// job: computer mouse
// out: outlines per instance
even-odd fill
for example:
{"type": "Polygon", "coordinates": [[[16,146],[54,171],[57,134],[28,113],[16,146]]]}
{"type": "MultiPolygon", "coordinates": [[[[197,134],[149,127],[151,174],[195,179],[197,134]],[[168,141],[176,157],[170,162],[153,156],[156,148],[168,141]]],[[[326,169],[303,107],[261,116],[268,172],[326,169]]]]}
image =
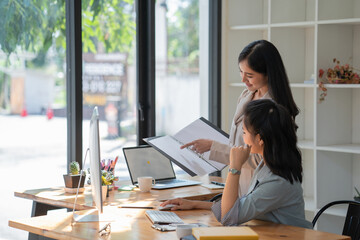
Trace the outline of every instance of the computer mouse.
{"type": "Polygon", "coordinates": [[[164,206],[158,206],[158,210],[162,211],[167,210],[171,210],[172,206],[173,207],[178,205],[172,204],[168,204],[164,206]]]}

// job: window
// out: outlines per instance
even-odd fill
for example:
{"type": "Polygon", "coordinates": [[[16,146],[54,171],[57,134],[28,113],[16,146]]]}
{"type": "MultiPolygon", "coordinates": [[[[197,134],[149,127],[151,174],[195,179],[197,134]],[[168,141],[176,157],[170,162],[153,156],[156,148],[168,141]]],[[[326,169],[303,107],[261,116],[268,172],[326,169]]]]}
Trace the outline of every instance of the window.
{"type": "Polygon", "coordinates": [[[208,80],[207,75],[208,67],[208,12],[208,2],[199,0],[176,0],[172,1],[157,1],[155,9],[156,62],[156,135],[173,134],[194,120],[202,116],[208,119],[208,80]]]}
{"type": "MultiPolygon", "coordinates": [[[[147,100],[155,95],[152,83],[149,89],[138,91],[137,79],[141,73],[144,77],[153,72],[154,47],[146,53],[148,46],[144,48],[136,48],[136,37],[153,34],[147,29],[156,27],[156,79],[158,87],[156,91],[156,122],[157,134],[167,134],[177,130],[200,116],[208,117],[208,13],[209,0],[160,1],[150,0],[97,1],[91,0],[54,0],[36,1],[2,0],[0,4],[0,33],[0,49],[0,173],[4,180],[1,186],[3,194],[0,223],[0,230],[3,238],[14,239],[22,239],[27,238],[28,233],[9,228],[8,223],[9,218],[22,218],[30,216],[31,202],[13,196],[14,190],[41,188],[52,186],[63,186],[63,174],[67,172],[67,161],[78,146],[72,143],[74,137],[82,143],[82,161],[88,146],[89,118],[95,105],[100,109],[101,158],[105,159],[123,156],[120,148],[137,144],[142,136],[155,135],[155,115],[146,111],[155,107],[153,103],[149,106],[147,100]],[[69,9],[81,3],[82,13],[74,16],[82,21],[82,54],[78,54],[76,46],[67,45],[69,40],[80,40],[79,31],[72,35],[69,9]],[[79,98],[72,88],[74,80],[77,85],[80,78],[82,82],[81,95],[83,101],[75,101],[76,109],[81,108],[81,117],[67,116],[68,109],[74,109],[74,104],[68,98],[79,98]],[[72,76],[70,83],[66,70],[69,59],[74,56],[81,59],[77,64],[82,66],[82,76],[72,76]],[[143,106],[144,122],[137,121],[142,115],[137,113],[139,106],[143,106]],[[153,18],[156,4],[156,23],[149,24],[147,20],[153,18]],[[82,126],[81,134],[74,133],[78,124],[82,126]],[[143,105],[136,103],[140,98],[145,101],[143,105]],[[139,24],[141,18],[142,28],[137,28],[139,24]],[[182,22],[179,26],[174,18],[182,22]],[[140,68],[145,65],[146,71],[140,68]],[[140,60],[144,64],[139,67],[140,60]],[[176,42],[176,38],[182,42],[176,42]]],[[[128,172],[124,161],[119,160],[115,174],[121,178],[128,178],[128,172]]]]}
{"type": "MultiPolygon", "coordinates": [[[[155,7],[155,34],[156,64],[155,68],[156,78],[156,135],[174,134],[191,122],[202,116],[208,119],[208,79],[207,75],[208,67],[208,17],[208,2],[199,0],[178,0],[164,1],[157,1],[155,7]]],[[[177,174],[187,174],[181,169],[175,165],[173,166],[177,174]]]]}
{"type": "Polygon", "coordinates": [[[27,238],[28,233],[9,228],[7,223],[10,218],[30,217],[32,201],[26,201],[14,196],[14,190],[31,189],[63,185],[62,173],[66,173],[67,141],[67,132],[65,68],[66,58],[65,13],[65,2],[52,0],[46,1],[13,1],[3,0],[0,5],[0,29],[1,33],[0,44],[0,159],[2,182],[0,186],[2,190],[2,201],[0,223],[1,237],[5,239],[23,239],[27,238]]]}
{"type": "MultiPolygon", "coordinates": [[[[136,79],[135,66],[136,62],[135,49],[136,44],[135,11],[135,5],[134,1],[102,1],[98,3],[95,1],[88,5],[83,4],[82,15],[83,57],[82,55],[83,77],[83,154],[85,156],[89,140],[88,133],[90,120],[94,106],[98,107],[100,118],[99,124],[100,128],[100,138],[101,159],[108,161],[108,159],[114,159],[119,156],[115,174],[122,179],[129,177],[126,164],[123,158],[122,147],[129,145],[133,146],[136,145],[136,90],[136,79]],[[96,11],[92,10],[96,7],[96,11]]],[[[89,164],[89,158],[86,163],[89,164]]]]}

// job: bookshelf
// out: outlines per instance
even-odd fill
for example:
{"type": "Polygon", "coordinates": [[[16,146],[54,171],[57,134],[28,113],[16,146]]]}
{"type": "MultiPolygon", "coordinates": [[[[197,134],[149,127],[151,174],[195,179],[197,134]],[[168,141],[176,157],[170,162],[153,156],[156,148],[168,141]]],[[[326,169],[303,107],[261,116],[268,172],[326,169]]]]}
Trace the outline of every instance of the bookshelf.
{"type": "MultiPolygon", "coordinates": [[[[318,72],[320,68],[326,69],[333,66],[332,58],[337,58],[343,63],[348,63],[353,66],[360,68],[360,0],[241,0],[224,0],[222,10],[222,128],[228,131],[235,109],[237,99],[245,87],[240,78],[237,61],[238,54],[249,43],[255,40],[264,39],[272,42],[278,49],[283,59],[290,81],[291,88],[296,102],[301,111],[296,120],[298,127],[298,139],[303,158],[304,178],[303,184],[307,219],[311,221],[318,210],[327,203],[335,200],[352,199],[355,194],[354,186],[360,187],[360,84],[326,84],[328,94],[324,102],[319,103],[318,72]]],[[[341,233],[344,219],[346,212],[346,208],[338,207],[326,212],[318,221],[317,229],[328,232],[341,233]]]]}

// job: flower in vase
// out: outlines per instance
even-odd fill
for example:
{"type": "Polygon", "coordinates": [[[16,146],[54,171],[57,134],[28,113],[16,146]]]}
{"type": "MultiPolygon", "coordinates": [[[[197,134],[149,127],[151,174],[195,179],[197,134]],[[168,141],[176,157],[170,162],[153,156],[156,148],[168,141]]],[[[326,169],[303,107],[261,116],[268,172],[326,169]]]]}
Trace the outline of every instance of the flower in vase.
{"type": "Polygon", "coordinates": [[[325,96],[327,96],[327,88],[323,85],[328,83],[333,84],[358,84],[360,83],[360,79],[359,74],[352,70],[356,70],[348,64],[342,65],[341,66],[340,61],[335,58],[334,57],[333,62],[336,65],[332,68],[328,68],[326,72],[325,79],[324,76],[325,71],[323,69],[319,69],[319,77],[321,80],[319,84],[319,88],[321,91],[320,95],[319,100],[320,103],[325,100],[325,96]]]}

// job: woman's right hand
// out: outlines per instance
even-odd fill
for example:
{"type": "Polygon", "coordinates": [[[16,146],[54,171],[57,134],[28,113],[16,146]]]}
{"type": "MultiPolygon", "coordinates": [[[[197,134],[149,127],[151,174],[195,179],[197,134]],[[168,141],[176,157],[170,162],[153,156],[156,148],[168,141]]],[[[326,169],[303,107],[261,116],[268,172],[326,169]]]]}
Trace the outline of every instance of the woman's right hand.
{"type": "Polygon", "coordinates": [[[196,152],[201,154],[210,150],[211,146],[213,142],[212,140],[206,139],[198,139],[183,145],[179,148],[183,149],[192,146],[192,148],[191,149],[196,152]]]}
{"type": "Polygon", "coordinates": [[[240,170],[249,157],[251,150],[251,146],[249,146],[245,145],[245,146],[236,147],[232,147],[230,151],[230,168],[236,168],[234,169],[240,170]]]}
{"type": "Polygon", "coordinates": [[[177,199],[168,200],[160,204],[160,206],[164,207],[169,204],[175,205],[170,210],[172,211],[177,210],[181,210],[200,209],[205,209],[210,210],[213,204],[213,202],[202,201],[196,200],[189,200],[181,198],[175,198],[177,199]]]}
{"type": "Polygon", "coordinates": [[[189,210],[195,208],[195,202],[191,200],[188,200],[180,198],[176,198],[176,199],[167,200],[159,205],[163,207],[169,204],[175,205],[170,209],[171,211],[178,210],[189,210]]]}

